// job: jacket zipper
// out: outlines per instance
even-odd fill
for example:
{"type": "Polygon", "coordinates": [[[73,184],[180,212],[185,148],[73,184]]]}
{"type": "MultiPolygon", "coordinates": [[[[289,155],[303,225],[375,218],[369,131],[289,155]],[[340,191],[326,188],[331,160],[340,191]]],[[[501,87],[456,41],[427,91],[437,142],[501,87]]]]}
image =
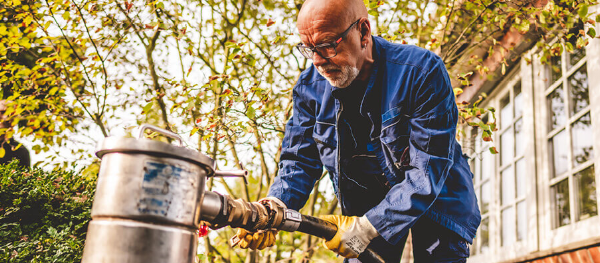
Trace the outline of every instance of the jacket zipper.
{"type": "Polygon", "coordinates": [[[340,107],[336,115],[336,123],[335,128],[337,139],[337,155],[336,157],[338,177],[337,191],[339,194],[339,201],[342,213],[345,211],[344,206],[341,189],[340,187],[341,181],[341,168],[340,163],[341,149],[340,144],[341,146],[341,140],[338,127],[339,125],[339,119],[341,114],[343,110],[343,106],[342,101],[338,100],[340,107]]]}

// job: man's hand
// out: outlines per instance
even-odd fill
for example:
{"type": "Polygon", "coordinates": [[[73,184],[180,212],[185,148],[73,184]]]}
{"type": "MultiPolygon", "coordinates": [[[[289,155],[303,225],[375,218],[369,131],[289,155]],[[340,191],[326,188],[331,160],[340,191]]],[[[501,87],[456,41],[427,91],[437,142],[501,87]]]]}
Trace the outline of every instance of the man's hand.
{"type": "Polygon", "coordinates": [[[276,240],[276,236],[278,232],[277,230],[267,230],[256,232],[250,232],[244,229],[239,228],[236,234],[236,236],[240,239],[239,246],[244,249],[248,248],[256,250],[257,249],[261,250],[265,248],[273,246],[276,240]]]}
{"type": "Polygon", "coordinates": [[[333,251],[346,258],[357,258],[367,247],[371,240],[379,235],[375,228],[371,224],[366,217],[347,216],[335,215],[326,215],[319,217],[324,220],[336,224],[338,230],[335,236],[330,240],[324,242],[325,247],[333,251]]]}
{"type": "MultiPolygon", "coordinates": [[[[260,230],[256,232],[251,232],[240,228],[232,239],[239,241],[239,246],[242,248],[250,248],[255,250],[257,249],[261,250],[265,248],[273,246],[276,240],[276,237],[278,233],[278,230],[272,229],[260,230]]],[[[279,199],[274,197],[267,197],[257,201],[266,207],[268,211],[278,211],[278,213],[281,213],[287,209],[286,205],[279,199]]],[[[271,223],[266,228],[272,228],[273,219],[271,219],[271,223]]]]}

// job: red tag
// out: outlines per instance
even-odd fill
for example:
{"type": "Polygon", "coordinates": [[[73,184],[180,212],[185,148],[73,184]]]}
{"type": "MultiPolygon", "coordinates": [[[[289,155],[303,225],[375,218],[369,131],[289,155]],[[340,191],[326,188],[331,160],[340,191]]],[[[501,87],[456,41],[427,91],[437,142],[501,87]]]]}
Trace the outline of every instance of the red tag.
{"type": "Polygon", "coordinates": [[[201,225],[198,230],[198,235],[199,237],[203,237],[207,235],[209,229],[207,225],[201,225]]]}

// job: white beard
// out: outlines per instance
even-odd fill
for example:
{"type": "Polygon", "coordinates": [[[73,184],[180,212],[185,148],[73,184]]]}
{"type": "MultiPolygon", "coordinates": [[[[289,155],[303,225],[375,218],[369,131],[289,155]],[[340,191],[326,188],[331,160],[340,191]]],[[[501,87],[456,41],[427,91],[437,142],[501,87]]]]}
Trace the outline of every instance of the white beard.
{"type": "Polygon", "coordinates": [[[335,87],[341,88],[345,88],[349,86],[354,80],[358,75],[360,71],[358,68],[347,65],[345,66],[339,67],[332,65],[327,65],[325,66],[321,66],[317,67],[318,72],[325,78],[326,78],[331,85],[335,87]],[[322,73],[329,70],[341,70],[336,76],[332,77],[326,76],[322,73]]]}

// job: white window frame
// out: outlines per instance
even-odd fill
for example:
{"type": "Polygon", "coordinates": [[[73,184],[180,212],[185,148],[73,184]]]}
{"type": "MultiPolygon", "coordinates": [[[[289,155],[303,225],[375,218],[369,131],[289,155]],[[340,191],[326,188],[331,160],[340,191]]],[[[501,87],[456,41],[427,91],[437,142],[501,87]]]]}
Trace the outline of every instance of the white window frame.
{"type": "MultiPolygon", "coordinates": [[[[485,213],[485,218],[481,207],[482,201],[480,196],[477,196],[478,204],[479,208],[482,213],[482,222],[487,217],[490,227],[492,220],[492,208],[494,199],[495,171],[496,167],[495,163],[495,159],[493,155],[489,154],[491,169],[492,167],[492,172],[485,178],[485,182],[482,180],[483,174],[481,173],[482,167],[482,155],[487,152],[489,152],[489,147],[495,146],[492,143],[483,141],[481,135],[481,131],[477,130],[473,128],[469,128],[467,133],[471,136],[465,136],[466,145],[468,145],[462,149],[468,150],[472,160],[470,160],[469,164],[474,175],[474,189],[476,194],[481,192],[484,183],[489,183],[491,192],[489,195],[490,201],[487,213],[485,213]],[[478,132],[474,138],[474,132],[478,132]]],[[[481,236],[481,224],[478,229],[477,234],[473,244],[471,253],[474,257],[482,255],[488,255],[492,254],[492,241],[493,237],[490,229],[488,229],[489,247],[488,251],[485,253],[481,253],[481,239],[477,238],[481,236]]],[[[487,114],[487,118],[492,118],[491,114],[487,114]]]]}
{"type": "MultiPolygon", "coordinates": [[[[533,90],[531,68],[525,59],[521,59],[520,63],[506,75],[503,79],[492,91],[480,107],[488,108],[495,107],[498,127],[501,127],[500,112],[501,100],[507,96],[511,95],[511,104],[514,97],[512,94],[514,85],[521,80],[521,93],[523,97],[522,106],[523,112],[521,117],[523,122],[522,131],[525,142],[529,142],[525,148],[523,155],[526,165],[526,174],[532,175],[525,178],[525,200],[527,209],[527,234],[524,239],[511,244],[502,245],[501,210],[502,206],[501,202],[500,153],[493,156],[492,166],[494,167],[490,180],[491,184],[491,200],[489,213],[490,223],[489,229],[490,243],[490,250],[483,254],[474,254],[468,262],[494,262],[505,261],[526,256],[538,250],[538,229],[536,192],[536,167],[534,137],[534,128],[532,124],[535,118],[533,108],[533,90]]],[[[500,150],[500,129],[493,134],[494,145],[500,150]]],[[[517,213],[515,204],[515,214],[517,213]]]]}
{"type": "MultiPolygon", "coordinates": [[[[548,86],[547,81],[551,81],[547,69],[547,65],[541,65],[537,53],[533,58],[533,67],[536,121],[536,155],[538,170],[538,202],[541,208],[539,212],[539,251],[559,251],[583,245],[594,239],[598,239],[600,231],[600,215],[574,222],[561,227],[555,227],[555,212],[554,199],[550,182],[554,182],[559,179],[553,178],[551,151],[549,147],[549,140],[556,132],[550,134],[548,122],[550,112],[547,108],[547,96],[556,85],[548,86]]],[[[592,123],[594,158],[592,162],[595,169],[596,191],[597,197],[600,197],[599,185],[600,181],[599,173],[600,157],[600,106],[593,102],[600,101],[600,62],[600,40],[594,38],[586,48],[586,57],[568,70],[565,70],[567,66],[564,59],[565,53],[561,55],[563,59],[561,80],[568,79],[573,71],[577,71],[584,62],[587,66],[589,97],[590,95],[590,116],[592,123]]],[[[587,114],[582,111],[569,118],[569,112],[566,119],[571,120],[587,114]]],[[[570,197],[571,214],[575,212],[574,198],[570,197]]],[[[569,174],[577,173],[571,163],[568,163],[569,174]]],[[[574,183],[570,182],[570,196],[574,195],[574,183]]],[[[569,156],[571,153],[571,141],[569,141],[569,156]]],[[[565,94],[569,89],[564,85],[565,94]]],[[[570,111],[567,101],[566,110],[570,111]]],[[[569,180],[572,180],[573,175],[569,175],[569,180]]],[[[571,126],[570,122],[564,126],[571,126]]],[[[566,127],[568,132],[571,127],[566,127]]]]}

